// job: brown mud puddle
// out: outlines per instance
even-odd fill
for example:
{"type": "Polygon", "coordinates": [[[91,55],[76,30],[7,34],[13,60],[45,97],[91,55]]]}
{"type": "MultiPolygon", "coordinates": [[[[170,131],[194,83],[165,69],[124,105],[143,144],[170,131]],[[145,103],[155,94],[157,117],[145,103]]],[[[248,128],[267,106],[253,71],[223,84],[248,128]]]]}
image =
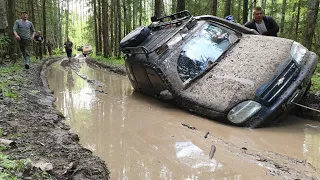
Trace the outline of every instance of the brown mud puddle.
{"type": "Polygon", "coordinates": [[[290,115],[277,126],[259,129],[250,129],[233,127],[193,115],[173,106],[144,95],[134,92],[127,78],[101,69],[94,69],[87,66],[81,58],[78,65],[64,68],[60,66],[60,62],[54,63],[48,73],[48,80],[50,87],[55,93],[57,109],[61,111],[68,119],[67,123],[71,126],[72,131],[79,135],[81,144],[94,152],[94,154],[105,160],[113,179],[253,179],[316,179],[320,177],[320,123],[290,115]],[[215,149],[211,160],[209,156],[213,144],[215,149]]]}

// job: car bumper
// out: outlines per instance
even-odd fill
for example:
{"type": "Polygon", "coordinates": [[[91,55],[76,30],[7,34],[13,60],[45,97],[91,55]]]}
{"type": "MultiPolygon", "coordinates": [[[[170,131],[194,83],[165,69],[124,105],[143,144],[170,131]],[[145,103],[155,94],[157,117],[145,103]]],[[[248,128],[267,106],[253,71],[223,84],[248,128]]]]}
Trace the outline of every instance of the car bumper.
{"type": "Polygon", "coordinates": [[[310,82],[313,74],[316,68],[318,61],[318,56],[314,53],[312,51],[306,63],[301,69],[297,77],[287,89],[279,96],[275,102],[268,106],[264,106],[253,116],[245,122],[244,126],[253,128],[265,126],[273,122],[280,116],[284,113],[290,111],[294,106],[293,102],[299,102],[305,93],[310,82]]]}

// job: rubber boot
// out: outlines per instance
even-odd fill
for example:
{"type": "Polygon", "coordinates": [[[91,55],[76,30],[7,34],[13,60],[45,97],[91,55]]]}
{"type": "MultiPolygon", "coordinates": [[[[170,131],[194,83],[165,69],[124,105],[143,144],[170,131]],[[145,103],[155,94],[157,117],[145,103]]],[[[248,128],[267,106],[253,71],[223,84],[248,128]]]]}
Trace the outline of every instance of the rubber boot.
{"type": "Polygon", "coordinates": [[[30,68],[30,57],[28,56],[25,57],[26,65],[25,63],[25,68],[28,69],[30,68]]]}

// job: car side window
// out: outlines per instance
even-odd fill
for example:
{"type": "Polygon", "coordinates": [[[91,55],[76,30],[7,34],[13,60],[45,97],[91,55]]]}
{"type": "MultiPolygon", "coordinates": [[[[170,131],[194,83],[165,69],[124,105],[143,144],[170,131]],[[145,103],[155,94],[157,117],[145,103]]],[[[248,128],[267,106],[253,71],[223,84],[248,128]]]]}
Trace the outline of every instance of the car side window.
{"type": "Polygon", "coordinates": [[[214,24],[205,23],[189,38],[183,47],[178,59],[177,68],[178,73],[181,79],[185,84],[196,77],[198,75],[205,71],[208,66],[212,63],[216,62],[216,61],[228,47],[231,44],[229,40],[230,32],[223,28],[214,24]]]}

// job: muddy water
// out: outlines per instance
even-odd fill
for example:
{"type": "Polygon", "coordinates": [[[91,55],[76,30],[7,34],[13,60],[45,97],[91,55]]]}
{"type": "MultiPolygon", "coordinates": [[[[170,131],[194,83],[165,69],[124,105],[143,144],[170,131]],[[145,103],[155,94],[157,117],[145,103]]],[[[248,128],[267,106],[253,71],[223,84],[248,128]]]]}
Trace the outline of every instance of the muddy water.
{"type": "MultiPolygon", "coordinates": [[[[81,59],[79,72],[60,66],[60,62],[54,63],[48,71],[48,82],[55,95],[57,108],[66,116],[73,132],[77,133],[80,137],[80,143],[105,161],[111,172],[111,179],[244,179],[278,179],[282,176],[271,176],[269,170],[275,166],[266,159],[270,157],[278,163],[286,164],[288,168],[293,160],[305,161],[318,169],[320,168],[320,123],[292,116],[288,116],[281,124],[275,127],[251,130],[244,128],[237,128],[221,124],[196,116],[165,103],[141,94],[135,93],[126,77],[121,76],[98,69],[89,68],[81,59]],[[216,149],[213,158],[208,157],[213,144],[216,149]],[[181,123],[195,127],[195,130],[189,129],[181,123]],[[208,131],[208,138],[203,138],[208,131]]],[[[293,163],[291,168],[302,169],[293,163]]]]}

